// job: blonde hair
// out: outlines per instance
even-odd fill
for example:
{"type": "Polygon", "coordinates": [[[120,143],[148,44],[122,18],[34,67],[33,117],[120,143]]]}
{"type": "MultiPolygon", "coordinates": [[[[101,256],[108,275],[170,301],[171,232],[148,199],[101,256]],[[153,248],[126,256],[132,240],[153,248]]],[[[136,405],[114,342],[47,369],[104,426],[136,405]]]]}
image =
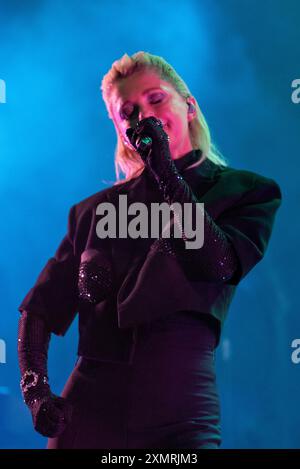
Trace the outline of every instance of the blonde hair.
{"type": "MultiPolygon", "coordinates": [[[[139,51],[131,56],[124,54],[121,58],[113,63],[111,68],[103,78],[100,89],[108,112],[109,118],[113,120],[113,111],[111,99],[111,94],[117,82],[123,78],[127,77],[140,70],[151,70],[157,73],[161,79],[170,83],[179,94],[186,99],[192,95],[186,84],[171,65],[166,62],[163,58],[143,51],[139,51]]],[[[221,166],[227,166],[227,161],[212,142],[209,128],[205,118],[196,100],[196,116],[189,124],[189,132],[191,144],[193,149],[200,149],[204,157],[221,166]]],[[[125,145],[118,130],[116,128],[117,138],[117,143],[115,153],[115,168],[117,180],[115,184],[128,181],[133,178],[139,176],[144,168],[144,164],[138,154],[125,145]],[[120,180],[120,171],[125,174],[125,179],[120,180]]]]}

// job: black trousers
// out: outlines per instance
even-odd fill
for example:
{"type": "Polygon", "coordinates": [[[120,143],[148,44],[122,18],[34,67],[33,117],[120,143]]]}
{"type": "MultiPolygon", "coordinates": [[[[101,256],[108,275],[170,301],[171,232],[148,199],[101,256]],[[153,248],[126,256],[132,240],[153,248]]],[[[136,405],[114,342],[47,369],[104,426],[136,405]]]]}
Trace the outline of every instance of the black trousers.
{"type": "Polygon", "coordinates": [[[219,399],[217,389],[215,371],[215,349],[216,337],[212,326],[197,313],[180,312],[138,328],[137,341],[132,364],[91,360],[80,357],[61,394],[73,403],[74,409],[72,421],[61,436],[49,439],[47,448],[95,448],[99,449],[150,448],[172,449],[179,448],[203,448],[218,449],[221,443],[219,399]]]}

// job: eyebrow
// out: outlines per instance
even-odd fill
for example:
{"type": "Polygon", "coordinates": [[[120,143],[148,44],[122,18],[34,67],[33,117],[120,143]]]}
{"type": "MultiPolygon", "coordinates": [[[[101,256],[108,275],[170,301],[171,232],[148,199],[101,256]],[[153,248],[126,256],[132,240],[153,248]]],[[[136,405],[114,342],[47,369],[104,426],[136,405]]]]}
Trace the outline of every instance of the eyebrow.
{"type": "Polygon", "coordinates": [[[158,90],[163,91],[160,87],[151,87],[153,88],[149,88],[142,93],[142,95],[144,95],[148,93],[148,92],[156,89],[156,90],[160,89],[158,90]]]}

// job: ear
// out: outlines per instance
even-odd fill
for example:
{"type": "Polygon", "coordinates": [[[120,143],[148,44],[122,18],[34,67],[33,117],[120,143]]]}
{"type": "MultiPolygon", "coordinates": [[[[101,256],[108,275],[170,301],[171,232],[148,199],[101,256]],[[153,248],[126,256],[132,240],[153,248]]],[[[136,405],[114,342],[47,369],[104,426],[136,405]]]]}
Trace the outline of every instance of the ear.
{"type": "Polygon", "coordinates": [[[189,96],[186,100],[187,106],[187,114],[188,122],[190,122],[195,118],[197,114],[196,105],[196,101],[194,97],[193,96],[189,96]]]}

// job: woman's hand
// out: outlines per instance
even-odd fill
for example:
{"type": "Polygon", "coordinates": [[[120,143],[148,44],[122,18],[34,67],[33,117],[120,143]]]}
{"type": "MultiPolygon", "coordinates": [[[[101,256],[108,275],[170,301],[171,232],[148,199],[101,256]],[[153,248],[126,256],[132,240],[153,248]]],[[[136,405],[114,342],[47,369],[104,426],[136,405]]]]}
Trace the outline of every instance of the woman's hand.
{"type": "Polygon", "coordinates": [[[163,128],[162,122],[153,116],[142,119],[134,128],[127,129],[126,133],[131,143],[138,151],[145,164],[151,171],[158,183],[160,183],[163,179],[165,174],[170,170],[170,166],[174,166],[176,168],[172,160],[169,145],[169,137],[163,128]],[[146,137],[148,137],[152,140],[147,143],[146,137]]]}
{"type": "MultiPolygon", "coordinates": [[[[35,371],[32,369],[27,369],[22,377],[20,385],[24,400],[32,415],[33,424],[36,431],[47,437],[57,437],[62,433],[71,420],[73,409],[71,403],[64,398],[57,396],[51,392],[47,376],[40,372],[35,371]]],[[[39,366],[41,362],[41,353],[36,350],[34,359],[39,366]]]]}
{"type": "Polygon", "coordinates": [[[36,398],[28,405],[30,409],[35,430],[44,436],[52,438],[60,435],[71,421],[73,410],[72,404],[64,398],[57,396],[50,392],[49,394],[43,397],[36,398]]]}

